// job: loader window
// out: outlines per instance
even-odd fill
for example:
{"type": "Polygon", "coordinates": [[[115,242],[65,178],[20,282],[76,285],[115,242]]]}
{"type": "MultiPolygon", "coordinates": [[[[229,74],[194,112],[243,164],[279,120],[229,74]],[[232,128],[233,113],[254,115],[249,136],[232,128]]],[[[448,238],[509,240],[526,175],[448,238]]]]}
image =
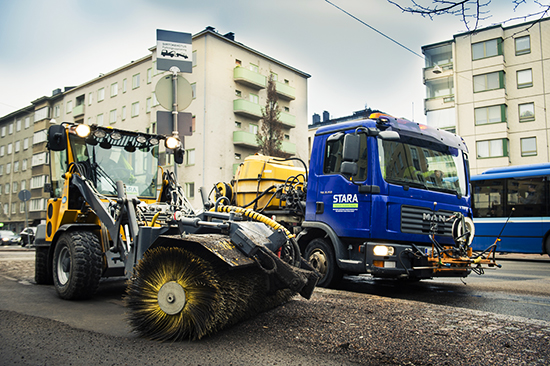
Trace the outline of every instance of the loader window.
{"type": "MultiPolygon", "coordinates": [[[[324,174],[340,174],[340,168],[343,161],[342,159],[343,143],[345,134],[340,132],[332,135],[327,139],[325,153],[324,168],[323,170],[324,174]]],[[[361,141],[360,142],[360,157],[358,163],[358,173],[352,177],[354,181],[364,181],[367,177],[367,136],[364,134],[360,134],[361,141]]]]}
{"type": "Polygon", "coordinates": [[[64,180],[62,176],[67,170],[67,149],[60,151],[50,151],[50,169],[51,183],[54,197],[58,198],[62,196],[64,180]]]}

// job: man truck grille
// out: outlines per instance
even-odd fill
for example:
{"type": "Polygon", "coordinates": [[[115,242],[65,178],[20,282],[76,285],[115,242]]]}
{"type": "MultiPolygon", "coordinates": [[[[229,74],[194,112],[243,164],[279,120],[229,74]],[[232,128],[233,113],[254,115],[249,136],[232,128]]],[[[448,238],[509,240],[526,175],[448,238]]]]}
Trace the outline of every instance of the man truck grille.
{"type": "Polygon", "coordinates": [[[403,233],[424,234],[430,234],[430,229],[432,222],[438,226],[435,235],[452,236],[452,221],[446,221],[449,217],[453,215],[453,212],[440,210],[435,212],[427,208],[410,206],[403,205],[401,209],[401,230],[403,233]]]}

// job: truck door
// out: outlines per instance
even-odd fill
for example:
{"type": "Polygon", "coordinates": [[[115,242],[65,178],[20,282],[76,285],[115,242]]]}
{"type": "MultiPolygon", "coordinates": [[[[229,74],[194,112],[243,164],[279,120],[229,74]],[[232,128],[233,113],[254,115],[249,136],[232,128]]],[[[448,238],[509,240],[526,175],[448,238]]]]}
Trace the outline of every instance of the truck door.
{"type": "Polygon", "coordinates": [[[351,182],[350,178],[357,183],[366,183],[370,178],[368,163],[368,141],[366,134],[361,134],[359,159],[357,173],[351,177],[341,173],[341,169],[344,135],[342,131],[328,137],[325,145],[322,164],[322,170],[316,174],[317,182],[316,212],[315,220],[326,223],[341,237],[365,238],[369,236],[370,228],[371,194],[359,194],[358,185],[351,182]]]}

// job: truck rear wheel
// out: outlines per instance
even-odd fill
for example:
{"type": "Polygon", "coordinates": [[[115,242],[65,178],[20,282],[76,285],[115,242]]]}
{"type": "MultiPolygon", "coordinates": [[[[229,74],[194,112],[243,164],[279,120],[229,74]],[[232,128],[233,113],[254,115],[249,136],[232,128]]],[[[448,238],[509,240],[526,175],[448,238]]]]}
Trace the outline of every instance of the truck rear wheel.
{"type": "Polygon", "coordinates": [[[101,276],[102,270],[102,252],[99,240],[97,236],[91,232],[85,231],[73,231],[62,234],[57,242],[54,253],[53,262],[53,279],[54,285],[59,296],[64,299],[69,300],[83,299],[90,298],[97,290],[101,276]]]}
{"type": "Polygon", "coordinates": [[[51,268],[51,263],[48,259],[49,251],[49,247],[35,247],[35,282],[40,285],[53,285],[53,280],[51,268]]]}
{"type": "Polygon", "coordinates": [[[311,241],[307,246],[305,252],[305,258],[309,261],[310,265],[320,273],[321,277],[316,286],[323,287],[331,287],[337,284],[342,278],[343,274],[337,265],[334,252],[331,246],[323,238],[318,238],[311,241]]]}

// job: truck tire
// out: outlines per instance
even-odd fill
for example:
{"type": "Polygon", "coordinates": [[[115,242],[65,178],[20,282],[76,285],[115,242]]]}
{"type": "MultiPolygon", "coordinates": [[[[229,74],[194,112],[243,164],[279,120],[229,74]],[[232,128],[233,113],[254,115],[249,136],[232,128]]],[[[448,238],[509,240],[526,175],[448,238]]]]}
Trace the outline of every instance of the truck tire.
{"type": "Polygon", "coordinates": [[[48,259],[49,247],[35,247],[35,282],[40,285],[53,285],[53,280],[51,267],[51,263],[48,259]]]}
{"type": "Polygon", "coordinates": [[[64,299],[69,300],[83,299],[90,298],[96,291],[98,287],[102,272],[102,252],[99,239],[94,233],[87,231],[73,231],[62,234],[57,242],[54,253],[53,262],[53,275],[54,285],[59,296],[64,299]]]}
{"type": "Polygon", "coordinates": [[[328,288],[332,287],[340,281],[343,275],[342,271],[338,267],[337,265],[333,248],[329,245],[325,239],[319,238],[315,238],[307,246],[305,252],[305,258],[309,261],[310,265],[320,273],[321,277],[316,286],[328,288]]]}

